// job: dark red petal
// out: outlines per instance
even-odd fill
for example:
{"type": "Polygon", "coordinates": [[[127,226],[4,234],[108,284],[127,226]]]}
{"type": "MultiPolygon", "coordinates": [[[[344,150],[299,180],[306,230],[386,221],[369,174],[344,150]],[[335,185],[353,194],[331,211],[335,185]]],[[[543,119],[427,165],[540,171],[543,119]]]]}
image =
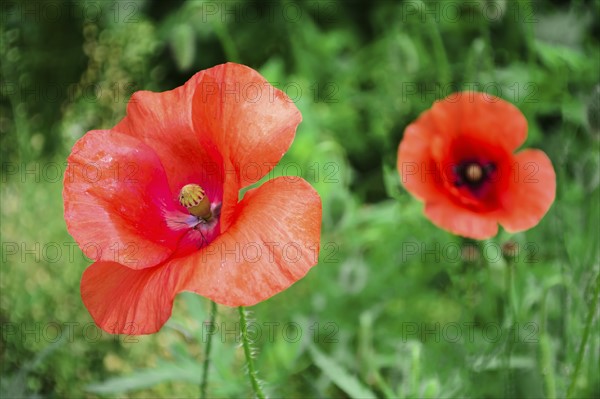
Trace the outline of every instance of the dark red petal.
{"type": "Polygon", "coordinates": [[[316,191],[304,180],[281,177],[267,182],[258,188],[248,191],[236,208],[231,227],[208,246],[199,252],[190,256],[170,261],[172,265],[187,270],[179,289],[195,292],[221,304],[232,306],[250,306],[279,293],[304,276],[318,260],[321,220],[321,200],[316,191]]]}
{"type": "Polygon", "coordinates": [[[270,85],[259,73],[248,67],[232,63],[228,63],[205,70],[199,79],[193,101],[193,114],[194,126],[202,142],[209,138],[223,158],[226,173],[225,180],[225,189],[221,221],[223,230],[227,229],[232,216],[233,206],[237,203],[239,189],[256,182],[269,172],[291,145],[298,125],[301,121],[301,114],[293,102],[281,91],[270,85]]]}
{"type": "Polygon", "coordinates": [[[173,251],[182,232],[171,231],[166,224],[163,212],[171,210],[173,202],[162,166],[153,150],[133,137],[112,131],[90,131],[73,146],[65,174],[63,195],[67,228],[88,257],[98,260],[118,262],[130,268],[137,269],[153,266],[166,259],[173,251]]]}
{"type": "Polygon", "coordinates": [[[472,136],[478,136],[482,141],[486,141],[493,145],[502,146],[511,153],[525,141],[527,134],[527,121],[519,109],[510,103],[492,95],[484,93],[466,91],[453,94],[440,101],[434,103],[430,111],[438,129],[437,133],[449,139],[453,138],[457,135],[466,134],[472,136]]]}
{"type": "Polygon", "coordinates": [[[538,150],[528,149],[515,154],[514,172],[510,177],[508,190],[501,198],[502,210],[499,217],[499,222],[508,232],[516,232],[528,229],[536,225],[547,212],[555,199],[556,183],[556,176],[551,162],[544,152],[538,150]]]}
{"type": "Polygon", "coordinates": [[[171,315],[178,277],[177,271],[169,267],[161,266],[139,270],[133,270],[113,262],[96,262],[87,268],[83,274],[81,285],[81,294],[84,303],[97,325],[105,331],[114,334],[124,334],[133,335],[150,334],[158,331],[171,315]]]}
{"type": "Polygon", "coordinates": [[[213,201],[220,201],[222,196],[222,159],[212,146],[201,143],[193,127],[192,118],[192,100],[194,93],[201,82],[204,72],[198,72],[183,85],[173,90],[160,93],[145,91],[139,91],[133,94],[127,108],[127,115],[114,129],[135,137],[147,144],[155,151],[164,167],[171,191],[176,195],[185,184],[193,183],[201,185],[213,201]]]}
{"type": "Polygon", "coordinates": [[[442,197],[437,201],[426,203],[425,210],[426,216],[437,226],[454,234],[480,240],[490,238],[497,234],[498,226],[496,220],[488,215],[475,212],[454,203],[450,200],[442,197]]]}

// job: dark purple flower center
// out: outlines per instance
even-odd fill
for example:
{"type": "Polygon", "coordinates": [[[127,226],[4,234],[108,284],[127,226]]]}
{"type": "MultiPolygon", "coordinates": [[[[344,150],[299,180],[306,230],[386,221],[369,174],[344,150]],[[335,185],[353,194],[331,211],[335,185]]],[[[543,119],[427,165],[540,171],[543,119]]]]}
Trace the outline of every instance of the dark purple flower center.
{"type": "Polygon", "coordinates": [[[492,162],[483,162],[471,160],[467,160],[453,167],[454,179],[455,177],[454,184],[457,187],[464,187],[470,190],[473,194],[477,195],[483,186],[490,181],[496,169],[496,165],[492,162]]]}

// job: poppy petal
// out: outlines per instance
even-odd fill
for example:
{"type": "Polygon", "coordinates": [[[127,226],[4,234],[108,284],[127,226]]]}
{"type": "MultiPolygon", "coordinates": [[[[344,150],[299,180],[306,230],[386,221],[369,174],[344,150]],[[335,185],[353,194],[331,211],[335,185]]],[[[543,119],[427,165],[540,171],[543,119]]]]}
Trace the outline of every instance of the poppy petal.
{"type": "Polygon", "coordinates": [[[127,115],[114,129],[137,138],[152,148],[158,156],[165,170],[168,179],[171,192],[177,194],[184,185],[191,183],[199,184],[204,188],[211,199],[220,200],[222,196],[222,161],[213,147],[204,145],[199,140],[194,130],[192,120],[192,96],[201,82],[204,72],[199,72],[187,81],[184,85],[169,91],[158,93],[147,91],[138,91],[133,94],[127,106],[127,115]]]}
{"type": "Polygon", "coordinates": [[[501,198],[502,210],[498,218],[499,222],[508,232],[516,232],[526,230],[536,225],[547,212],[555,199],[556,183],[556,176],[551,161],[543,151],[532,149],[526,149],[514,155],[514,172],[509,180],[509,186],[505,195],[501,198]]]}
{"type": "Polygon", "coordinates": [[[171,315],[178,275],[171,268],[161,266],[139,270],[133,270],[113,262],[95,262],[84,271],[81,282],[81,293],[83,302],[97,325],[105,331],[114,334],[124,334],[133,335],[150,334],[158,331],[171,315]]]}
{"type": "Polygon", "coordinates": [[[462,236],[480,240],[492,237],[497,234],[498,226],[497,222],[493,219],[472,211],[456,204],[449,200],[440,199],[440,201],[426,203],[425,208],[425,213],[430,220],[437,226],[450,232],[462,236]]]}
{"type": "Polygon", "coordinates": [[[302,119],[299,110],[286,94],[270,85],[257,71],[243,65],[232,63],[226,63],[204,71],[193,99],[193,114],[194,126],[203,143],[208,137],[222,156],[225,170],[224,200],[221,217],[222,229],[226,230],[232,217],[233,207],[238,201],[239,189],[259,181],[264,176],[278,163],[293,141],[297,127],[302,119]]]}
{"type": "Polygon", "coordinates": [[[483,140],[491,144],[500,145],[510,152],[519,147],[525,140],[527,136],[527,120],[517,107],[506,101],[487,93],[466,91],[453,94],[434,104],[429,112],[431,112],[441,135],[447,139],[451,139],[458,135],[464,134],[478,136],[483,140]]]}
{"type": "Polygon", "coordinates": [[[192,291],[209,298],[218,303],[231,306],[250,306],[279,293],[304,276],[318,260],[321,220],[321,200],[316,191],[305,181],[299,178],[292,181],[287,177],[279,177],[265,183],[258,188],[249,190],[236,208],[232,224],[228,230],[200,252],[184,258],[174,259],[171,263],[187,271],[186,277],[182,279],[180,290],[192,291]]]}
{"type": "Polygon", "coordinates": [[[192,101],[194,125],[198,132],[208,135],[219,151],[235,170],[243,187],[258,181],[278,163],[293,141],[297,127],[302,120],[300,112],[286,94],[270,85],[257,71],[243,65],[228,63],[205,70],[192,101]]]}
{"type": "Polygon", "coordinates": [[[439,186],[440,180],[442,177],[437,168],[436,162],[432,157],[430,150],[432,142],[431,137],[427,131],[427,126],[424,126],[422,120],[408,126],[398,150],[398,154],[397,167],[400,174],[403,185],[410,193],[419,199],[425,201],[431,198],[441,195],[439,186]]]}
{"type": "Polygon", "coordinates": [[[170,256],[182,232],[177,232],[168,228],[163,213],[172,209],[173,203],[162,165],[153,150],[135,138],[117,132],[105,131],[90,131],[74,145],[65,174],[63,195],[65,218],[68,230],[88,257],[98,260],[118,262],[135,270],[156,265],[170,256]]]}

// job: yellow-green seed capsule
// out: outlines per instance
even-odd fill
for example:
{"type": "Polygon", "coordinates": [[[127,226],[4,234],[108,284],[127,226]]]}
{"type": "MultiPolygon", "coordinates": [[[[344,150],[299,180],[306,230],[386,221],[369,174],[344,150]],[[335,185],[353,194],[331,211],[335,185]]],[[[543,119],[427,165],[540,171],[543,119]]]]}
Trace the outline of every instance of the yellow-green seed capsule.
{"type": "Polygon", "coordinates": [[[188,184],[183,187],[180,192],[179,197],[180,204],[186,208],[189,213],[205,220],[209,220],[212,217],[210,201],[203,188],[196,184],[188,184]]]}

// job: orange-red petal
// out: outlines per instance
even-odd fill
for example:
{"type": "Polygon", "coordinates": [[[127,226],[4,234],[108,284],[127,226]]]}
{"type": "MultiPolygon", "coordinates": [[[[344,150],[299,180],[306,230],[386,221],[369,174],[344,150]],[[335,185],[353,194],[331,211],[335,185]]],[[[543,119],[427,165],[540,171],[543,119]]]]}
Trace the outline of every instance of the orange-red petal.
{"type": "Polygon", "coordinates": [[[509,232],[516,232],[528,229],[536,225],[547,212],[555,199],[556,183],[556,177],[554,169],[550,160],[543,151],[532,149],[528,149],[517,153],[514,157],[513,171],[509,180],[509,187],[501,198],[502,209],[499,214],[498,219],[501,225],[509,232]]]}
{"type": "Polygon", "coordinates": [[[441,187],[443,175],[441,174],[436,161],[431,154],[431,147],[433,142],[433,138],[427,131],[428,126],[423,126],[423,123],[415,123],[408,126],[398,150],[397,168],[404,186],[410,193],[419,199],[425,201],[443,194],[441,191],[441,187]]]}
{"type": "Polygon", "coordinates": [[[157,332],[170,317],[178,279],[178,275],[172,267],[159,266],[140,270],[133,270],[113,262],[97,262],[85,269],[81,282],[81,293],[83,302],[97,325],[105,331],[115,334],[139,335],[157,332]]]}
{"type": "Polygon", "coordinates": [[[284,290],[305,275],[318,262],[321,221],[321,199],[315,191],[304,179],[281,177],[269,181],[258,188],[249,190],[237,207],[231,227],[208,246],[190,255],[172,259],[159,266],[140,270],[133,270],[113,262],[96,262],[85,271],[81,283],[82,298],[95,322],[106,332],[137,335],[157,332],[170,316],[174,297],[179,291],[192,291],[225,305],[234,306],[251,306],[284,290]]]}
{"type": "Polygon", "coordinates": [[[195,92],[201,84],[204,71],[196,74],[182,86],[169,91],[158,93],[146,91],[138,91],[133,94],[127,106],[127,115],[114,129],[135,137],[142,141],[155,151],[164,167],[171,191],[176,195],[183,186],[190,183],[200,184],[206,191],[211,200],[219,200],[222,196],[222,160],[214,147],[205,145],[200,141],[194,129],[192,119],[192,100],[195,92]]]}
{"type": "Polygon", "coordinates": [[[432,222],[439,227],[457,235],[481,240],[493,237],[497,234],[498,224],[496,220],[488,215],[482,214],[456,204],[449,200],[441,197],[438,201],[427,202],[425,206],[425,213],[432,222]]]}
{"type": "Polygon", "coordinates": [[[209,298],[218,303],[233,306],[250,306],[279,293],[304,276],[318,261],[321,221],[321,203],[319,195],[305,180],[293,178],[281,177],[266,182],[258,188],[248,191],[236,208],[231,227],[203,250],[190,256],[169,261],[174,267],[186,269],[185,276],[181,280],[180,290],[192,291],[209,298]]]}
{"type": "Polygon", "coordinates": [[[173,204],[163,168],[154,151],[137,139],[114,131],[90,131],[74,145],[65,174],[63,195],[67,228],[87,256],[96,260],[113,261],[135,269],[153,266],[161,262],[171,255],[182,232],[175,232],[167,227],[163,212],[171,210],[173,204]]]}
{"type": "Polygon", "coordinates": [[[291,145],[298,125],[302,119],[299,110],[286,94],[270,85],[259,73],[248,67],[238,64],[228,63],[205,70],[201,74],[193,100],[193,117],[195,129],[205,146],[211,147],[206,141],[208,137],[221,155],[224,163],[225,173],[224,198],[221,219],[222,230],[226,230],[230,223],[233,215],[233,206],[237,203],[239,189],[256,182],[269,172],[291,145]]]}
{"type": "Polygon", "coordinates": [[[527,136],[527,120],[517,107],[506,101],[487,93],[465,91],[453,94],[440,101],[435,102],[431,109],[425,112],[431,112],[433,118],[436,122],[437,131],[432,133],[440,134],[443,138],[450,140],[463,134],[478,136],[492,145],[502,146],[511,153],[524,142],[527,136]]]}

